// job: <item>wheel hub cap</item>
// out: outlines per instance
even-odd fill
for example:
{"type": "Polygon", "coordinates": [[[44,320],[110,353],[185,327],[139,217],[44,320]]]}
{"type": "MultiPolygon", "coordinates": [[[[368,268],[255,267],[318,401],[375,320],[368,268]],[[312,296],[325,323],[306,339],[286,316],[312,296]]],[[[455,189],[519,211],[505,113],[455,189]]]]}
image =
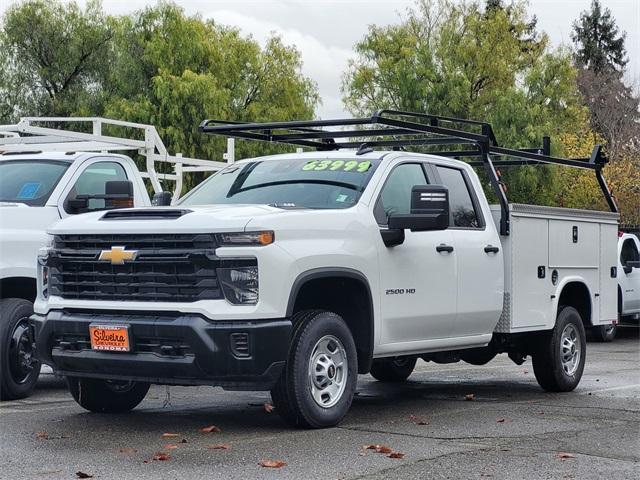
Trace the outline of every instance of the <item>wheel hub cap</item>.
{"type": "Polygon", "coordinates": [[[567,375],[574,375],[578,368],[580,363],[582,350],[579,336],[577,330],[573,325],[569,324],[564,329],[561,336],[560,345],[560,352],[562,368],[567,375]]]}
{"type": "Polygon", "coordinates": [[[324,408],[329,408],[335,405],[343,395],[346,385],[348,366],[346,351],[341,342],[334,335],[328,335],[321,338],[313,348],[309,363],[309,370],[310,388],[313,399],[320,406],[324,408]]]}

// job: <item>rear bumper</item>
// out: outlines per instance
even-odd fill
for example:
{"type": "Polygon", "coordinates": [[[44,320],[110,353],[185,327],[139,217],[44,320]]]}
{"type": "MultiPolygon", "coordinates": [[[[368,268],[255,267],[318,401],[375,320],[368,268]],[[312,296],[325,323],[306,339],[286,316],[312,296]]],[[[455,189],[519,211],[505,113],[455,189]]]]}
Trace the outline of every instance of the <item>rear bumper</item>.
{"type": "Polygon", "coordinates": [[[232,390],[267,390],[273,387],[281,372],[287,355],[291,333],[291,322],[287,319],[239,321],[209,321],[198,315],[160,314],[130,315],[126,312],[107,312],[100,314],[55,310],[45,315],[34,314],[30,319],[36,344],[36,355],[42,362],[51,365],[59,374],[67,376],[131,380],[173,385],[213,385],[232,390]],[[91,323],[129,325],[131,352],[108,352],[91,350],[88,327],[91,323]]]}

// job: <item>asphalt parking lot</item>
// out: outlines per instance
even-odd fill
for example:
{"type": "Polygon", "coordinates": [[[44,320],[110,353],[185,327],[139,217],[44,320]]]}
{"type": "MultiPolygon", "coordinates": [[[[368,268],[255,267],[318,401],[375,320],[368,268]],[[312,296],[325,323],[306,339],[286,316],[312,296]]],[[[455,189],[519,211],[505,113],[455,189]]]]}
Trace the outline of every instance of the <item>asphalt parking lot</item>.
{"type": "Polygon", "coordinates": [[[129,414],[114,416],[87,413],[73,402],[60,381],[49,375],[42,379],[34,396],[25,400],[0,404],[1,479],[74,479],[79,471],[102,479],[188,479],[192,478],[223,479],[388,479],[392,478],[449,479],[484,478],[571,479],[623,479],[640,478],[640,346],[638,328],[623,328],[618,339],[612,344],[589,343],[585,374],[577,391],[567,394],[545,394],[536,383],[530,362],[518,367],[502,356],[485,366],[420,364],[406,384],[384,385],[362,375],[351,412],[340,427],[318,431],[290,430],[274,412],[268,413],[263,405],[270,401],[268,393],[227,392],[211,388],[177,388],[154,387],[141,406],[129,414]],[[397,459],[362,447],[366,445],[383,445],[405,456],[397,459]],[[281,460],[288,465],[276,469],[259,466],[260,460],[281,460]],[[200,428],[215,425],[222,431],[203,434],[200,428]],[[157,453],[167,454],[166,460],[153,459],[157,453]]]}

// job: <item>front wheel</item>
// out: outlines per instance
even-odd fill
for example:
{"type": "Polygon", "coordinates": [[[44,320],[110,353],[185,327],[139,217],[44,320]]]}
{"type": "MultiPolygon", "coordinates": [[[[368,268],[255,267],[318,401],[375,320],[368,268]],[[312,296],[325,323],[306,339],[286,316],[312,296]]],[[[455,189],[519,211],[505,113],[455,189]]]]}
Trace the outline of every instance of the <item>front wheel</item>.
{"type": "Polygon", "coordinates": [[[129,381],[105,380],[85,378],[68,377],[67,382],[68,388],[74,399],[78,404],[87,410],[97,413],[120,413],[129,411],[136,407],[145,397],[150,387],[149,383],[129,381]]]}
{"type": "Polygon", "coordinates": [[[617,326],[612,324],[610,325],[605,325],[593,327],[591,330],[592,336],[595,341],[602,342],[609,342],[613,341],[616,335],[617,331],[617,326]]]}
{"type": "Polygon", "coordinates": [[[5,400],[21,399],[29,396],[35,387],[40,372],[41,364],[35,359],[33,349],[33,340],[31,336],[28,321],[33,311],[33,305],[27,300],[15,298],[0,299],[0,399],[5,400]]]}
{"type": "Polygon", "coordinates": [[[294,426],[306,428],[324,428],[336,425],[343,419],[351,405],[357,382],[357,358],[355,344],[350,331],[344,320],[337,314],[325,311],[302,311],[293,316],[294,332],[285,366],[280,378],[271,392],[272,400],[277,412],[288,422],[294,426]]]}
{"type": "Polygon", "coordinates": [[[574,390],[580,381],[583,373],[586,355],[586,343],[585,332],[581,317],[577,310],[572,307],[564,307],[558,315],[554,329],[540,339],[538,347],[533,355],[533,366],[535,375],[539,384],[544,390],[554,392],[565,392],[574,390]]]}
{"type": "Polygon", "coordinates": [[[376,380],[383,382],[403,382],[410,376],[414,369],[417,361],[417,357],[406,356],[401,357],[396,357],[377,359],[373,361],[370,373],[376,380]]]}

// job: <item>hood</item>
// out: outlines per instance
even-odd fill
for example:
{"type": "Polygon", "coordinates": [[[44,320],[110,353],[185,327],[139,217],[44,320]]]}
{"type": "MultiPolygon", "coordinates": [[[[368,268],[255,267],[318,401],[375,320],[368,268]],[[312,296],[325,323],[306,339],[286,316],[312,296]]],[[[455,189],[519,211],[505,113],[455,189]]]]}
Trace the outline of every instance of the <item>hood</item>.
{"type": "Polygon", "coordinates": [[[33,207],[20,203],[4,202],[0,202],[0,228],[3,232],[25,230],[39,230],[43,232],[51,226],[55,222],[61,218],[57,208],[52,206],[38,207],[33,207]]]}
{"type": "Polygon", "coordinates": [[[95,212],[69,217],[59,222],[48,231],[52,234],[70,234],[157,233],[204,233],[217,232],[244,231],[248,223],[254,218],[287,213],[281,209],[264,205],[216,205],[214,206],[194,206],[156,207],[114,210],[95,212]]]}

